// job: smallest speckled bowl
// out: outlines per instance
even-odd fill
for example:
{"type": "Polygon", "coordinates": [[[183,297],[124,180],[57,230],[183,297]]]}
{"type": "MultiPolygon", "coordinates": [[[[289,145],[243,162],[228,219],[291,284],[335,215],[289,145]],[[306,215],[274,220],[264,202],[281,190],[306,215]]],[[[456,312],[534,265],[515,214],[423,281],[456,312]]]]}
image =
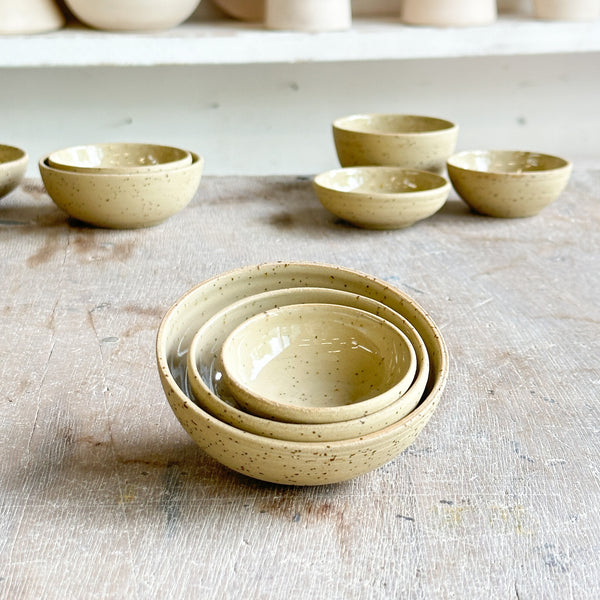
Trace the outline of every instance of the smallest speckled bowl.
{"type": "Polygon", "coordinates": [[[407,390],[414,379],[417,365],[415,351],[408,339],[398,328],[383,318],[353,307],[331,304],[307,303],[280,307],[255,315],[233,330],[224,342],[221,353],[223,376],[232,394],[241,406],[253,414],[285,422],[306,423],[327,423],[345,421],[368,415],[389,405],[407,390]]]}
{"type": "Polygon", "coordinates": [[[443,172],[447,158],[455,151],[459,126],[447,120],[428,116],[395,114],[358,114],[337,119],[333,123],[333,133],[337,154],[342,167],[378,165],[383,166],[396,166],[429,171],[440,174],[443,172]]]}
{"type": "Polygon", "coordinates": [[[200,183],[204,162],[202,156],[192,153],[192,163],[183,167],[162,171],[156,171],[141,173],[86,173],[55,169],[48,164],[47,157],[42,158],[39,163],[40,173],[47,192],[56,205],[74,218],[99,227],[118,229],[129,229],[153,226],[158,224],[182,210],[192,199],[200,183]]]}
{"type": "Polygon", "coordinates": [[[18,187],[24,176],[28,165],[28,156],[26,152],[19,148],[7,145],[0,145],[0,199],[18,187]]]}
{"type": "Polygon", "coordinates": [[[189,151],[174,147],[162,145],[141,143],[101,143],[75,146],[52,152],[48,156],[48,165],[57,169],[88,173],[142,173],[151,171],[173,169],[192,164],[192,157],[189,151]]]}
{"type": "Polygon", "coordinates": [[[458,195],[475,211],[489,216],[505,218],[527,217],[535,215],[557,198],[567,185],[572,169],[572,164],[567,160],[554,156],[532,152],[514,151],[481,150],[461,152],[449,158],[447,164],[449,177],[458,195]]]}
{"type": "Polygon", "coordinates": [[[318,198],[324,207],[335,215],[357,226],[370,229],[397,229],[407,227],[434,214],[444,205],[449,194],[450,185],[443,177],[429,172],[393,167],[356,167],[329,171],[316,176],[313,185],[318,198]]]}

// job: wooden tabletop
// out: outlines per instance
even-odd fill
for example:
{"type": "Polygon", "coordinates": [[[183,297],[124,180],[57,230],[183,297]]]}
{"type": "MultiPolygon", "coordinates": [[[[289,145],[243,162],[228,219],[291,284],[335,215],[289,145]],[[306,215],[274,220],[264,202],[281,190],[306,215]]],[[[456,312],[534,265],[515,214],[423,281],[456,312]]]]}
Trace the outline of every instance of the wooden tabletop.
{"type": "Polygon", "coordinates": [[[72,221],[49,201],[39,180],[32,179],[0,202],[0,536],[0,598],[170,598],[235,599],[472,598],[600,598],[600,170],[576,170],[564,195],[535,218],[502,220],[473,215],[454,195],[440,213],[404,231],[374,232],[350,227],[324,211],[306,178],[204,178],[195,199],[185,210],[156,228],[132,231],[98,230],[72,221]],[[185,291],[206,278],[237,266],[275,260],[311,260],[351,267],[385,279],[409,293],[429,312],[444,334],[452,360],[448,386],[437,411],[415,443],[393,461],[371,473],[342,484],[313,488],[291,488],[254,481],[221,466],[195,446],[172,414],[159,383],[154,347],[158,323],[170,305],[185,291]]]}

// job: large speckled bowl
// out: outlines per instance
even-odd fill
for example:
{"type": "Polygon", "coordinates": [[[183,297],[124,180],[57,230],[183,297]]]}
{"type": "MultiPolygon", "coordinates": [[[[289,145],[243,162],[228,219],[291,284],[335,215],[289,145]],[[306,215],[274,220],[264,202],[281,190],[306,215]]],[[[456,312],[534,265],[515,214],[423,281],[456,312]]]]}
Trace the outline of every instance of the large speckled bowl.
{"type": "Polygon", "coordinates": [[[270,482],[294,485],[314,485],[332,483],[350,479],[378,467],[394,458],[412,442],[430,419],[439,401],[447,379],[449,363],[446,347],[438,328],[420,306],[404,293],[382,280],[342,267],[308,263],[275,263],[247,267],[225,273],[207,281],[187,292],[168,310],[159,327],[157,338],[157,359],[160,378],[170,406],[182,425],[199,446],[219,462],[241,473],[270,482]],[[406,417],[380,430],[362,437],[334,442],[294,442],[265,438],[236,428],[214,417],[191,400],[183,391],[187,350],[198,327],[212,316],[233,302],[260,292],[291,287],[316,287],[343,290],[375,299],[404,316],[413,325],[425,342],[431,362],[429,381],[421,403],[406,417]]]}
{"type": "Polygon", "coordinates": [[[39,167],[43,182],[48,193],[57,206],[76,219],[101,227],[120,229],[147,227],[160,223],[181,210],[191,201],[200,183],[204,162],[202,156],[192,153],[192,164],[174,169],[144,173],[114,173],[110,174],[74,172],[54,168],[49,165],[46,156],[40,160],[39,167]]]}
{"type": "Polygon", "coordinates": [[[532,152],[513,151],[482,150],[461,152],[449,158],[447,164],[449,177],[457,193],[473,210],[486,215],[505,218],[534,216],[556,199],[567,185],[572,169],[572,164],[567,160],[554,156],[532,152]]]}
{"type": "Polygon", "coordinates": [[[440,174],[444,171],[446,159],[455,151],[458,133],[458,126],[447,120],[426,116],[394,114],[358,114],[336,119],[333,124],[334,141],[341,167],[377,165],[384,166],[396,166],[429,171],[440,174]]]}
{"type": "Polygon", "coordinates": [[[434,214],[444,205],[448,197],[451,185],[442,177],[430,172],[394,167],[371,167],[341,168],[321,174],[314,178],[313,187],[322,205],[333,214],[357,226],[372,229],[397,229],[407,227],[434,214]]]}
{"type": "Polygon", "coordinates": [[[193,338],[187,356],[187,373],[182,387],[190,397],[194,397],[200,406],[217,418],[245,431],[272,438],[299,442],[316,441],[335,441],[359,437],[382,429],[398,421],[414,409],[420,401],[429,377],[430,363],[427,349],[422,339],[415,329],[405,318],[382,303],[358,294],[324,287],[296,287],[279,289],[246,297],[227,306],[202,324],[193,338]],[[417,366],[416,376],[410,388],[385,408],[363,417],[336,423],[313,424],[287,423],[264,418],[251,414],[238,405],[225,384],[220,361],[221,347],[230,332],[247,319],[263,311],[300,302],[324,302],[361,309],[385,319],[400,329],[407,337],[415,351],[417,366]]]}
{"type": "Polygon", "coordinates": [[[18,186],[24,177],[28,163],[28,156],[26,152],[19,148],[7,145],[0,145],[0,198],[4,197],[18,186]]]}

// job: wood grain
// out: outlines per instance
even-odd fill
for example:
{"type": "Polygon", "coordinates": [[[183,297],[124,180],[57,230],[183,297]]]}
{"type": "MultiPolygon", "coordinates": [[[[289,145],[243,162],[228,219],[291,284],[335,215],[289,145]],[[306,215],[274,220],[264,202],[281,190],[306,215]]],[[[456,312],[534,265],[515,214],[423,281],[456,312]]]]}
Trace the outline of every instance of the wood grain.
{"type": "Polygon", "coordinates": [[[108,231],[70,221],[48,199],[37,179],[0,201],[0,452],[0,598],[327,598],[600,598],[600,402],[600,213],[598,199],[600,170],[577,170],[564,196],[534,219],[498,220],[474,215],[454,196],[439,214],[404,231],[374,232],[349,227],[322,210],[306,178],[206,178],[190,207],[159,227],[136,231],[108,231]],[[418,300],[442,328],[453,359],[450,380],[441,405],[420,438],[397,459],[374,472],[340,485],[305,489],[268,485],[231,473],[198,450],[173,417],[163,395],[155,368],[154,343],[159,319],[180,294],[207,277],[235,267],[270,260],[313,260],[357,268],[390,281],[418,300]]]}

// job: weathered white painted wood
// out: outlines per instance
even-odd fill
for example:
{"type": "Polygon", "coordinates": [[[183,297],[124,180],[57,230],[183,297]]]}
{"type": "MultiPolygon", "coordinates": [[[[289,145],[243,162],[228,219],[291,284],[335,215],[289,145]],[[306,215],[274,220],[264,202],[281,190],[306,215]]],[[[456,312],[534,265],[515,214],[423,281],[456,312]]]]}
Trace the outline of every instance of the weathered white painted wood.
{"type": "Polygon", "coordinates": [[[600,395],[600,211],[598,205],[599,170],[577,170],[564,196],[537,217],[524,220],[498,220],[472,215],[455,197],[436,216],[402,232],[369,232],[344,225],[322,209],[307,180],[291,178],[205,178],[192,205],[163,225],[141,231],[107,231],[71,222],[51,204],[36,178],[0,202],[0,575],[1,598],[400,598],[598,598],[600,594],[600,473],[599,469],[600,395]],[[170,412],[155,371],[154,338],[161,317],[177,296],[202,279],[236,266],[273,259],[326,261],[364,270],[398,285],[421,303],[441,326],[453,358],[450,380],[441,405],[422,435],[397,459],[371,474],[337,486],[300,489],[269,485],[244,478],[221,467],[195,447],[170,412]]]}

